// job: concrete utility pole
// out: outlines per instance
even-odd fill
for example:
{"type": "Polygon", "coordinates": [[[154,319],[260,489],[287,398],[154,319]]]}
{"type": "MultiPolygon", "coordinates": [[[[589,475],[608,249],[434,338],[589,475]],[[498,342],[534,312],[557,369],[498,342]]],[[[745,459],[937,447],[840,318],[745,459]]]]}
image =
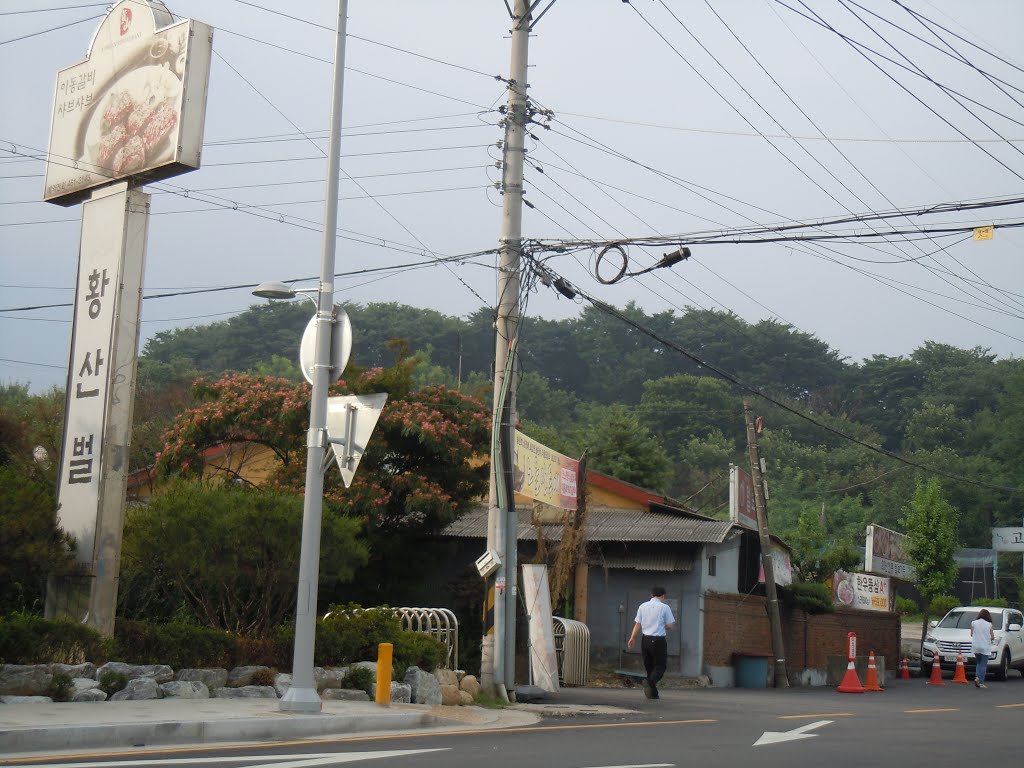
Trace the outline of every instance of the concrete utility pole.
{"type": "Polygon", "coordinates": [[[785,655],[780,615],[766,511],[764,489],[757,435],[751,406],[749,401],[744,400],[743,404],[748,446],[749,459],[753,484],[762,562],[764,572],[772,648],[774,660],[774,688],[788,688],[789,684],[786,670],[785,655]]]}
{"type": "Polygon", "coordinates": [[[494,590],[494,632],[484,636],[481,676],[484,686],[492,682],[497,695],[504,696],[515,687],[515,629],[516,623],[517,517],[511,480],[513,431],[516,418],[515,356],[512,347],[518,333],[521,274],[523,175],[527,113],[527,73],[531,7],[528,0],[514,0],[510,76],[503,151],[502,186],[503,198],[497,290],[496,337],[493,408],[494,413],[490,479],[487,547],[500,555],[501,563],[492,582],[488,580],[488,591],[494,590]]]}

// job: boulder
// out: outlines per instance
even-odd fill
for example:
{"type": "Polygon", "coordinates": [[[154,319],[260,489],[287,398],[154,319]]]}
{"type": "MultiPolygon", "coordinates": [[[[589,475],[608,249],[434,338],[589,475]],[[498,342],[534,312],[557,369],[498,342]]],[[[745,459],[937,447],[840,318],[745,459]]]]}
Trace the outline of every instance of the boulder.
{"type": "Polygon", "coordinates": [[[328,668],[314,667],[314,681],[318,690],[322,690],[334,688],[341,688],[342,681],[349,667],[340,667],[328,668]]]}
{"type": "Polygon", "coordinates": [[[358,689],[349,689],[331,688],[323,691],[321,696],[323,700],[368,702],[370,698],[366,692],[358,689]]]}
{"type": "Polygon", "coordinates": [[[45,694],[52,680],[52,675],[48,670],[46,665],[19,665],[9,664],[0,666],[0,696],[41,696],[45,694]]]}
{"type": "Polygon", "coordinates": [[[354,663],[350,667],[358,668],[362,668],[369,669],[376,678],[377,671],[377,662],[373,661],[362,661],[354,663]]]}
{"type": "Polygon", "coordinates": [[[178,698],[191,699],[210,698],[210,692],[207,686],[203,683],[199,681],[173,681],[159,685],[164,698],[178,698]]]}
{"type": "Polygon", "coordinates": [[[97,687],[76,691],[71,698],[71,702],[99,702],[107,700],[107,694],[97,687]]]}
{"type": "Polygon", "coordinates": [[[155,678],[146,676],[130,679],[124,689],[115,693],[110,697],[109,701],[151,700],[163,698],[163,694],[161,690],[160,685],[155,678]]]}
{"type": "Polygon", "coordinates": [[[279,673],[275,676],[273,686],[279,698],[283,698],[292,685],[292,675],[287,673],[279,673]]]}
{"type": "Polygon", "coordinates": [[[5,704],[34,703],[53,703],[53,701],[49,696],[33,695],[24,696],[14,695],[0,695],[0,703],[5,704]]]}
{"type": "Polygon", "coordinates": [[[465,690],[459,690],[460,704],[463,705],[472,705],[474,702],[474,697],[465,690]]]}
{"type": "Polygon", "coordinates": [[[47,665],[48,671],[52,674],[65,674],[72,678],[90,678],[95,680],[96,676],[96,668],[94,664],[90,662],[72,665],[60,663],[51,663],[47,665]]]}
{"type": "Polygon", "coordinates": [[[247,685],[239,687],[223,687],[214,689],[213,694],[214,698],[277,698],[277,692],[273,686],[265,686],[247,685]]]}
{"type": "Polygon", "coordinates": [[[435,669],[433,673],[441,685],[452,685],[458,687],[459,683],[457,675],[453,670],[447,669],[435,669]]]}
{"type": "Polygon", "coordinates": [[[442,703],[441,687],[436,678],[431,674],[423,671],[416,666],[410,666],[406,672],[404,683],[410,686],[411,694],[411,703],[437,705],[442,703]]]}
{"type": "Polygon", "coordinates": [[[474,675],[465,675],[460,682],[460,690],[469,694],[472,700],[474,699],[479,695],[481,688],[479,681],[474,675]]]}
{"type": "MultiPolygon", "coordinates": [[[[390,703],[411,703],[411,687],[406,684],[392,681],[390,685],[390,703]]],[[[376,702],[377,694],[377,686],[376,682],[371,685],[370,699],[376,702]]]]}
{"type": "Polygon", "coordinates": [[[87,690],[98,689],[100,684],[94,679],[77,677],[72,679],[72,688],[74,693],[76,693],[87,690]]]}
{"type": "Polygon", "coordinates": [[[227,686],[228,672],[225,668],[191,668],[179,670],[175,676],[175,680],[190,682],[201,682],[206,685],[208,689],[212,690],[216,688],[227,686]]]}
{"type": "Polygon", "coordinates": [[[252,685],[254,676],[259,672],[270,673],[271,671],[269,667],[256,665],[257,666],[242,666],[232,669],[228,674],[226,686],[230,688],[238,688],[252,685]]]}
{"type": "Polygon", "coordinates": [[[440,686],[441,696],[441,703],[446,706],[459,706],[461,703],[459,686],[445,684],[440,686]]]}
{"type": "Polygon", "coordinates": [[[121,662],[108,662],[96,670],[96,679],[100,681],[105,673],[110,672],[123,674],[131,680],[141,678],[151,678],[158,684],[173,681],[175,672],[167,665],[134,665],[121,662]]]}

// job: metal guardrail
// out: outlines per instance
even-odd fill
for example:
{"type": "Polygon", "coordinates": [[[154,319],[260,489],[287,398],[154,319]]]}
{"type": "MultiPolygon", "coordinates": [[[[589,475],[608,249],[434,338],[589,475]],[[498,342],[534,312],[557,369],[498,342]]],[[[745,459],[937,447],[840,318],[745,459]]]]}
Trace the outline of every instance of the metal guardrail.
{"type": "MultiPolygon", "coordinates": [[[[432,635],[444,645],[447,651],[439,666],[448,669],[457,669],[459,650],[459,627],[457,618],[453,612],[444,608],[398,607],[400,608],[387,608],[399,618],[401,629],[432,635]]],[[[356,613],[368,610],[386,610],[382,607],[376,608],[360,608],[355,610],[356,613]]],[[[325,619],[332,615],[329,611],[322,617],[325,619]]]]}
{"type": "Polygon", "coordinates": [[[560,683],[569,686],[585,686],[589,680],[590,662],[590,632],[586,624],[578,621],[557,616],[553,618],[554,640],[560,683]]]}

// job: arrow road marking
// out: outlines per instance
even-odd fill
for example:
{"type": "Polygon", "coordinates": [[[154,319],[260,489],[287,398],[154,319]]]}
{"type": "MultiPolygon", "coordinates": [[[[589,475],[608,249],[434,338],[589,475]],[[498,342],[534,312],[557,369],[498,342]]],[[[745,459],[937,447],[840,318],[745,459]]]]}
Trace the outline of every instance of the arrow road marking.
{"type": "Polygon", "coordinates": [[[415,749],[366,752],[336,753],[320,753],[264,756],[223,756],[203,758],[129,760],[123,761],[65,763],[61,764],[35,764],[33,768],[116,768],[128,766],[134,767],[160,765],[176,766],[252,762],[247,768],[311,768],[335,764],[383,758],[398,757],[447,750],[443,749],[415,749]]]}
{"type": "Polygon", "coordinates": [[[765,732],[752,746],[758,746],[778,743],[815,737],[818,734],[807,733],[807,732],[831,723],[831,720],[819,720],[799,727],[790,731],[784,732],[765,732]]]}

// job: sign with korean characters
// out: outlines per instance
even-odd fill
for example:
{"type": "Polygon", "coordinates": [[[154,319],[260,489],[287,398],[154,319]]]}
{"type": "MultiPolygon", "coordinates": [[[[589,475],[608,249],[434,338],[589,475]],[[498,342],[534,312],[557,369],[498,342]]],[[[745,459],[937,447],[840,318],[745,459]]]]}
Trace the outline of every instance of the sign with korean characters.
{"type": "Polygon", "coordinates": [[[869,525],[866,530],[865,551],[865,570],[870,573],[898,578],[904,581],[912,582],[916,580],[916,570],[908,561],[904,548],[907,537],[905,535],[877,525],[869,525]]]}
{"type": "Polygon", "coordinates": [[[127,447],[130,439],[132,392],[134,378],[142,277],[148,213],[148,196],[121,183],[83,205],[83,219],[73,323],[59,486],[59,523],[77,542],[76,554],[80,562],[93,568],[97,535],[106,504],[107,514],[120,515],[127,473],[127,447]]]}
{"type": "Polygon", "coordinates": [[[754,530],[758,530],[757,518],[753,482],[751,475],[735,465],[730,465],[729,499],[730,507],[730,520],[736,524],[754,530]]]}
{"type": "Polygon", "coordinates": [[[1001,528],[992,528],[992,549],[997,551],[1010,552],[1024,552],[1024,527],[1003,527],[1001,528]]]}
{"type": "Polygon", "coordinates": [[[86,197],[89,190],[118,179],[139,176],[146,182],[170,177],[199,168],[212,44],[212,28],[189,18],[174,24],[170,11],[158,0],[123,0],[112,6],[96,31],[85,60],[57,72],[43,200],[69,206],[86,197]]]}
{"type": "Polygon", "coordinates": [[[577,506],[579,462],[556,452],[516,430],[513,467],[514,489],[516,493],[561,509],[575,510],[577,506]]]}
{"type": "Polygon", "coordinates": [[[850,573],[840,570],[835,572],[833,579],[833,596],[835,604],[864,610],[885,611],[892,611],[891,590],[891,580],[887,577],[861,573],[850,573]]]}
{"type": "MultiPolygon", "coordinates": [[[[792,584],[793,578],[793,569],[789,551],[785,548],[773,543],[771,546],[771,552],[775,581],[776,584],[782,586],[788,586],[792,584]]],[[[759,567],[759,583],[765,583],[765,577],[763,563],[759,567]]]]}

